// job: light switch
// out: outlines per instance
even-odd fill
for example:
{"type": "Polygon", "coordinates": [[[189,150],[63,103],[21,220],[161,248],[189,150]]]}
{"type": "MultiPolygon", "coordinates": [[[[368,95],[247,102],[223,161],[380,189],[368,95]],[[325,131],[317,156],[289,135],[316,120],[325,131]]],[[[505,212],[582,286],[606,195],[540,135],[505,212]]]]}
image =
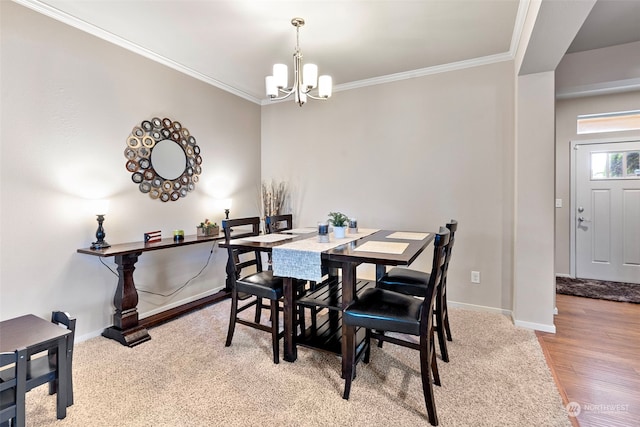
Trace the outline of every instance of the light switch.
{"type": "Polygon", "coordinates": [[[558,208],[562,208],[562,199],[555,199],[555,207],[558,208]]]}

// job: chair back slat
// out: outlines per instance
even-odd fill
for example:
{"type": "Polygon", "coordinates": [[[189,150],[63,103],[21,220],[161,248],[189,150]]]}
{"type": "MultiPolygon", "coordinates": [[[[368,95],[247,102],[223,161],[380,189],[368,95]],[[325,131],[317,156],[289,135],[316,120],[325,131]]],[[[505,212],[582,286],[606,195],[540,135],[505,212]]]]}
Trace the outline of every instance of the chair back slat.
{"type": "MultiPolygon", "coordinates": [[[[262,260],[259,251],[234,249],[227,247],[229,259],[227,265],[227,272],[234,284],[236,279],[240,276],[242,269],[252,266],[256,266],[256,271],[262,271],[262,260]]],[[[248,217],[235,219],[223,220],[222,225],[225,237],[225,243],[229,243],[232,238],[239,238],[252,236],[256,236],[260,234],[260,217],[248,217]],[[237,229],[238,227],[247,227],[241,231],[237,229]],[[233,231],[233,237],[231,233],[233,228],[237,228],[233,231]]]]}
{"type": "Polygon", "coordinates": [[[442,283],[446,285],[446,280],[447,276],[448,268],[451,258],[452,250],[455,240],[455,235],[458,225],[457,221],[452,219],[446,226],[450,233],[449,242],[446,248],[446,256],[445,263],[443,271],[442,283]]]}
{"type": "Polygon", "coordinates": [[[444,227],[440,227],[439,231],[436,235],[434,241],[434,251],[432,263],[432,267],[426,293],[423,302],[422,313],[420,321],[420,327],[421,331],[429,331],[433,323],[433,311],[437,288],[441,283],[445,266],[446,256],[446,250],[450,240],[450,231],[444,227]]]}
{"type": "Polygon", "coordinates": [[[293,221],[292,214],[285,214],[281,215],[277,215],[267,216],[265,219],[265,233],[268,234],[275,233],[281,231],[291,230],[293,227],[293,221]]]}

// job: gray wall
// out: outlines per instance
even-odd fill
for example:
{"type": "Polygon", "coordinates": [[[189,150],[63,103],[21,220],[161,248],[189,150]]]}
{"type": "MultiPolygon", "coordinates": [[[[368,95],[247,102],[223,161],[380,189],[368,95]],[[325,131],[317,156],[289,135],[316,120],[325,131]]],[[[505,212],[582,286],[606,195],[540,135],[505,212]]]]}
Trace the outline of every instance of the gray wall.
{"type": "MultiPolygon", "coordinates": [[[[311,101],[301,108],[291,102],[264,106],[262,113],[262,175],[294,182],[294,210],[300,226],[313,225],[327,218],[328,211],[339,210],[357,218],[361,227],[435,231],[453,217],[460,223],[454,258],[449,271],[449,297],[452,301],[499,310],[511,311],[512,299],[514,108],[514,84],[513,61],[495,64],[336,93],[328,102],[311,101]],[[470,284],[470,270],[481,271],[481,285],[470,284]]],[[[428,269],[428,253],[417,261],[416,268],[428,269]]]]}
{"type": "MultiPolygon", "coordinates": [[[[109,198],[111,207],[104,223],[109,243],[140,241],[145,231],[160,230],[168,238],[174,229],[184,229],[187,234],[195,234],[195,226],[206,218],[219,222],[224,214],[218,199],[232,197],[234,215],[257,215],[256,199],[260,181],[260,107],[16,4],[1,1],[1,79],[2,101],[0,212],[0,319],[30,313],[47,318],[53,308],[66,310],[78,317],[78,337],[94,334],[111,323],[112,301],[117,279],[97,258],[76,253],[76,249],[88,247],[95,238],[97,223],[89,198],[109,198]],[[139,192],[125,168],[124,148],[132,128],[143,120],[156,116],[180,121],[196,138],[202,150],[203,171],[195,192],[176,202],[163,203],[139,192]]],[[[134,275],[138,286],[166,295],[197,274],[206,263],[211,245],[196,246],[142,254],[134,275]]],[[[167,307],[213,293],[224,284],[226,252],[215,248],[209,266],[183,290],[170,298],[140,293],[139,311],[142,317],[167,307]]],[[[112,257],[104,261],[115,269],[112,257]]]]}

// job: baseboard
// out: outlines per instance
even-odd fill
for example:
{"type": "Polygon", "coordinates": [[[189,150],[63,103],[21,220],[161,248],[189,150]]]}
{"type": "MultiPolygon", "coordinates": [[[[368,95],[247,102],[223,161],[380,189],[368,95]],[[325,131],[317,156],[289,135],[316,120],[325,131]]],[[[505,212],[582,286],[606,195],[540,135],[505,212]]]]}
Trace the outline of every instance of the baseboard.
{"type": "MultiPolygon", "coordinates": [[[[508,317],[511,319],[515,326],[546,332],[555,333],[555,325],[550,325],[521,321],[515,319],[512,311],[510,310],[464,303],[449,301],[447,303],[449,307],[453,307],[458,308],[500,314],[508,317]]],[[[557,315],[557,307],[555,310],[557,315]]]]}
{"type": "Polygon", "coordinates": [[[576,278],[570,274],[558,273],[557,274],[556,272],[555,277],[560,277],[574,279],[576,278]]]}
{"type": "Polygon", "coordinates": [[[180,306],[185,305],[198,300],[212,295],[217,293],[225,287],[222,286],[217,288],[211,289],[196,295],[175,302],[146,312],[139,314],[139,318],[142,323],[143,319],[153,316],[180,306]]]}
{"type": "MultiPolygon", "coordinates": [[[[201,293],[170,304],[157,309],[152,310],[140,315],[140,324],[145,324],[144,320],[170,310],[211,296],[221,291],[225,287],[219,287],[201,293]]],[[[74,343],[82,342],[102,335],[103,329],[112,325],[106,325],[104,328],[84,334],[80,336],[76,335],[74,341],[74,343]]]]}
{"type": "Polygon", "coordinates": [[[508,317],[512,317],[512,311],[510,310],[502,309],[493,307],[483,306],[472,304],[458,302],[452,301],[447,301],[447,306],[452,307],[477,311],[487,312],[504,315],[508,317]]]}
{"type": "Polygon", "coordinates": [[[543,324],[532,322],[528,322],[514,319],[514,324],[516,326],[539,331],[552,333],[556,333],[555,325],[551,324],[552,325],[543,324]]]}

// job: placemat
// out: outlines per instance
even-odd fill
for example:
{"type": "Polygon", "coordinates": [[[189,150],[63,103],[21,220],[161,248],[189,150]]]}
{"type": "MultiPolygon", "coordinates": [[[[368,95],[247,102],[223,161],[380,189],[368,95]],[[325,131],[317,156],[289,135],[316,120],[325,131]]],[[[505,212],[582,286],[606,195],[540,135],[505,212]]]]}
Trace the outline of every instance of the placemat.
{"type": "Polygon", "coordinates": [[[354,251],[375,252],[379,253],[396,254],[402,254],[410,244],[406,243],[394,242],[376,241],[369,241],[355,248],[354,251]]]}
{"type": "Polygon", "coordinates": [[[289,230],[285,230],[281,232],[283,233],[292,234],[306,234],[313,233],[317,231],[317,229],[313,227],[307,227],[303,228],[297,228],[289,230]]]}
{"type": "Polygon", "coordinates": [[[395,232],[385,237],[387,238],[394,239],[417,240],[422,240],[429,236],[430,233],[410,232],[395,232]]]}

